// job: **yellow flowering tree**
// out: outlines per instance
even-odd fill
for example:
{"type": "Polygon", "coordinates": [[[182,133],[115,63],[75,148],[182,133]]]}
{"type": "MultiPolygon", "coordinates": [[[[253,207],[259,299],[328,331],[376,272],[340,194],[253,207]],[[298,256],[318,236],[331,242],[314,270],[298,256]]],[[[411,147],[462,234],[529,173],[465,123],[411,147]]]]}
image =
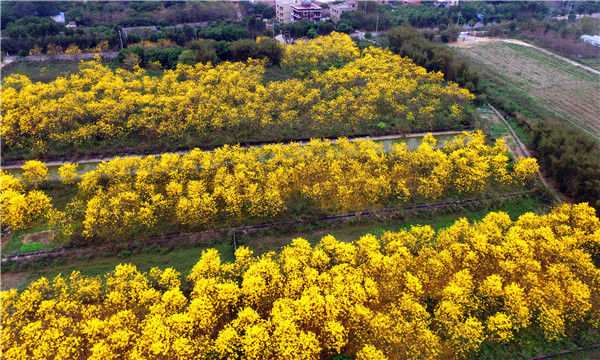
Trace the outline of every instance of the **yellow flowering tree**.
{"type": "Polygon", "coordinates": [[[73,184],[77,181],[76,180],[79,175],[76,171],[77,167],[77,164],[65,164],[61,166],[60,166],[58,170],[61,181],[66,184],[73,184]]]}
{"type": "Polygon", "coordinates": [[[36,187],[41,183],[46,180],[48,170],[45,164],[40,161],[36,160],[29,160],[21,167],[22,171],[22,178],[24,183],[29,186],[36,187]]]}
{"type": "Polygon", "coordinates": [[[316,67],[317,65],[326,66],[336,63],[339,64],[348,62],[360,56],[360,52],[354,42],[348,35],[334,31],[326,36],[320,36],[314,39],[308,40],[299,40],[294,44],[286,46],[282,65],[295,67],[298,66],[309,66],[316,67]]]}
{"type": "Polygon", "coordinates": [[[375,124],[383,123],[388,131],[408,131],[462,128],[470,114],[464,108],[474,96],[454,83],[446,83],[440,73],[429,73],[409,60],[382,49],[366,49],[360,54],[346,35],[335,34],[293,46],[309,48],[287,57],[303,62],[305,55],[313,54],[319,61],[348,61],[347,65],[314,72],[306,78],[264,82],[266,61],[251,60],[233,63],[181,65],[176,69],[166,71],[159,77],[149,75],[143,70],[132,65],[131,71],[120,69],[114,72],[97,60],[81,62],[79,74],[45,83],[33,83],[23,75],[13,75],[3,79],[2,89],[3,97],[1,133],[4,151],[56,155],[68,148],[88,149],[101,148],[115,148],[115,144],[125,140],[137,145],[151,146],[163,150],[175,143],[192,148],[201,144],[263,140],[281,140],[296,137],[321,137],[371,133],[379,131],[375,124]]]}
{"type": "Polygon", "coordinates": [[[44,220],[52,209],[51,200],[45,193],[37,190],[25,191],[20,181],[9,174],[1,172],[1,189],[0,198],[2,227],[10,226],[17,230],[28,228],[44,220]]]}
{"type": "Polygon", "coordinates": [[[513,222],[506,213],[490,213],[480,222],[471,225],[463,218],[446,229],[435,232],[428,226],[417,226],[395,233],[387,232],[380,238],[368,234],[353,242],[346,243],[327,236],[314,246],[302,239],[296,239],[279,254],[270,253],[255,257],[245,246],[238,248],[234,263],[223,263],[215,249],[207,250],[185,278],[173,269],[154,268],[143,274],[132,265],[120,265],[102,277],[86,277],[77,272],[52,279],[41,278],[21,291],[3,291],[1,295],[1,349],[3,359],[85,359],[151,358],[170,359],[212,358],[227,359],[321,359],[337,354],[355,355],[359,359],[465,359],[473,356],[483,343],[504,343],[520,340],[523,332],[539,334],[549,341],[562,338],[584,324],[598,330],[600,316],[600,270],[593,264],[589,247],[600,245],[600,221],[588,204],[559,206],[547,215],[525,214],[513,222]]]}

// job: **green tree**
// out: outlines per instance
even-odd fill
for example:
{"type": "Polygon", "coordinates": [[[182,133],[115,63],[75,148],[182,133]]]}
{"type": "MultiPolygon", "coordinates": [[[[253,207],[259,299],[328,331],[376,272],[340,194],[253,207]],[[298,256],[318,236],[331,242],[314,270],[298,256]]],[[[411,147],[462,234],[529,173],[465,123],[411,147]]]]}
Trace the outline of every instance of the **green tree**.
{"type": "Polygon", "coordinates": [[[336,30],[339,32],[347,33],[348,34],[352,32],[353,30],[352,26],[347,22],[345,21],[339,21],[336,26],[336,30]]]}
{"type": "MultiPolygon", "coordinates": [[[[189,50],[183,50],[179,56],[178,61],[179,64],[192,65],[196,64],[196,56],[193,51],[189,50]]],[[[216,57],[216,52],[215,55],[216,57]]]]}
{"type": "MultiPolygon", "coordinates": [[[[214,64],[218,62],[219,58],[216,51],[213,40],[196,40],[188,43],[186,47],[194,53],[195,62],[200,62],[205,63],[210,62],[214,64]]],[[[186,51],[182,52],[182,56],[183,55],[186,51]]],[[[185,57],[190,56],[186,54],[185,57]]],[[[180,56],[180,63],[181,61],[181,54],[180,56]]]]}

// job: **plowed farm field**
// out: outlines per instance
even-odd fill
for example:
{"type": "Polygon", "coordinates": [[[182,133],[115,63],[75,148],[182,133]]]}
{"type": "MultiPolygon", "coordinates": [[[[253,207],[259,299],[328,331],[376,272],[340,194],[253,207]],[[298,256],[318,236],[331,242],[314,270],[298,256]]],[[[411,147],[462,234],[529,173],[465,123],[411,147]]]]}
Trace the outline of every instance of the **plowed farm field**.
{"type": "Polygon", "coordinates": [[[533,117],[542,118],[551,117],[579,128],[600,141],[600,76],[585,69],[573,65],[566,61],[549,55],[533,47],[512,43],[497,41],[463,46],[457,46],[452,49],[460,56],[467,58],[481,73],[482,78],[486,79],[499,92],[509,98],[522,109],[528,108],[533,117]]]}

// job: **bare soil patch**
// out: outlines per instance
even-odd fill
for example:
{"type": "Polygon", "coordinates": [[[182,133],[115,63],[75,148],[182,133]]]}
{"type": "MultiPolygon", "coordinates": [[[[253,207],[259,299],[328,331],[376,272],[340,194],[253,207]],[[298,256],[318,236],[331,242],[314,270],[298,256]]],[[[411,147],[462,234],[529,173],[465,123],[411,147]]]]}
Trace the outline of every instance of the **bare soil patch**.
{"type": "Polygon", "coordinates": [[[1,278],[0,285],[1,291],[6,291],[12,289],[16,289],[27,280],[28,276],[28,272],[7,272],[1,274],[1,278]]]}
{"type": "Polygon", "coordinates": [[[39,243],[48,244],[54,239],[55,233],[53,230],[48,230],[44,231],[38,232],[33,233],[25,234],[22,241],[24,244],[33,243],[39,243]]]}

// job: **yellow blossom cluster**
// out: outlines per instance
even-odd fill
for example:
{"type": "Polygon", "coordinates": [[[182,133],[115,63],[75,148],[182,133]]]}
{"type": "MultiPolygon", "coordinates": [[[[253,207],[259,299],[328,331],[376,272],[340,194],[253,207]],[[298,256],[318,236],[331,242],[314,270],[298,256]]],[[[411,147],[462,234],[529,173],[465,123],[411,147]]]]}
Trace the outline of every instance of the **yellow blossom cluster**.
{"type": "Polygon", "coordinates": [[[349,36],[344,33],[333,32],[326,36],[320,36],[311,40],[299,40],[295,44],[287,45],[285,49],[284,57],[281,65],[295,67],[296,66],[312,66],[336,64],[341,64],[352,60],[360,56],[360,51],[349,36]]]}
{"type": "Polygon", "coordinates": [[[0,172],[0,183],[1,191],[0,195],[1,217],[1,222],[3,227],[10,226],[17,230],[30,227],[45,219],[48,215],[52,208],[51,199],[43,191],[33,190],[27,191],[26,187],[30,187],[32,185],[22,184],[20,180],[7,173],[0,172]]]}
{"type": "Polygon", "coordinates": [[[171,40],[169,39],[161,38],[154,42],[147,40],[143,40],[139,42],[131,44],[130,44],[126,47],[129,48],[140,47],[145,49],[150,48],[157,48],[162,49],[169,48],[177,46],[177,44],[171,40]]]}
{"type": "Polygon", "coordinates": [[[80,72],[67,78],[60,77],[49,83],[33,83],[24,75],[13,75],[4,79],[3,87],[1,132],[4,152],[31,153],[41,155],[64,153],[64,149],[100,149],[113,148],[124,142],[139,147],[155,146],[160,151],[177,145],[190,147],[262,140],[280,140],[304,137],[341,136],[378,132],[381,124],[389,131],[405,131],[461,128],[469,116],[459,110],[473,98],[472,94],[453,83],[444,82],[441,73],[430,73],[410,60],[380,49],[366,49],[362,55],[342,68],[332,68],[323,72],[316,72],[304,79],[264,82],[265,62],[255,60],[234,63],[179,65],[177,69],[165,71],[162,77],[149,76],[142,68],[132,72],[122,69],[115,72],[96,61],[82,62],[80,72]]]}
{"type": "MultiPolygon", "coordinates": [[[[492,146],[485,143],[485,137],[481,132],[465,133],[437,149],[435,137],[428,134],[417,150],[408,150],[405,143],[394,144],[386,151],[381,143],[362,140],[351,142],[341,137],[336,143],[314,139],[308,144],[277,144],[245,149],[238,146],[228,146],[209,152],[196,149],[185,155],[165,154],[160,157],[120,158],[100,164],[97,169],[81,175],[76,196],[64,216],[71,224],[83,224],[81,228],[85,237],[98,240],[126,240],[141,234],[145,236],[175,229],[200,230],[228,224],[244,224],[294,216],[292,210],[316,214],[335,213],[426,201],[454,195],[475,196],[489,191],[527,184],[537,170],[536,161],[522,158],[515,163],[510,162],[502,139],[492,146]],[[511,171],[512,167],[524,169],[518,173],[511,171]]],[[[60,171],[64,181],[71,182],[78,176],[70,166],[60,171]]]]}
{"type": "Polygon", "coordinates": [[[583,324],[598,328],[600,315],[600,271],[591,260],[600,248],[600,221],[588,204],[560,206],[547,215],[525,214],[513,222],[505,212],[490,213],[479,223],[469,224],[465,218],[436,233],[430,226],[418,226],[396,233],[385,233],[380,239],[368,234],[351,243],[343,243],[328,235],[314,246],[302,239],[296,239],[278,254],[270,253],[258,257],[245,247],[237,249],[234,263],[222,263],[216,249],[207,250],[185,279],[172,269],[154,269],[142,274],[132,265],[119,265],[109,274],[99,277],[86,277],[77,272],[52,279],[41,278],[20,292],[13,290],[2,292],[1,306],[2,358],[7,360],[20,359],[298,359],[317,360],[340,354],[356,355],[357,359],[464,359],[476,353],[482,343],[502,343],[517,339],[521,331],[542,333],[548,341],[559,338],[583,324]]]}
{"type": "MultiPolygon", "coordinates": [[[[63,48],[59,45],[54,44],[50,44],[47,46],[46,53],[48,55],[75,54],[88,53],[93,53],[106,52],[110,50],[110,46],[107,40],[103,40],[94,47],[81,49],[75,44],[69,44],[63,52],[63,48]]],[[[36,44],[29,52],[29,55],[43,55],[43,48],[36,44]]]]}

